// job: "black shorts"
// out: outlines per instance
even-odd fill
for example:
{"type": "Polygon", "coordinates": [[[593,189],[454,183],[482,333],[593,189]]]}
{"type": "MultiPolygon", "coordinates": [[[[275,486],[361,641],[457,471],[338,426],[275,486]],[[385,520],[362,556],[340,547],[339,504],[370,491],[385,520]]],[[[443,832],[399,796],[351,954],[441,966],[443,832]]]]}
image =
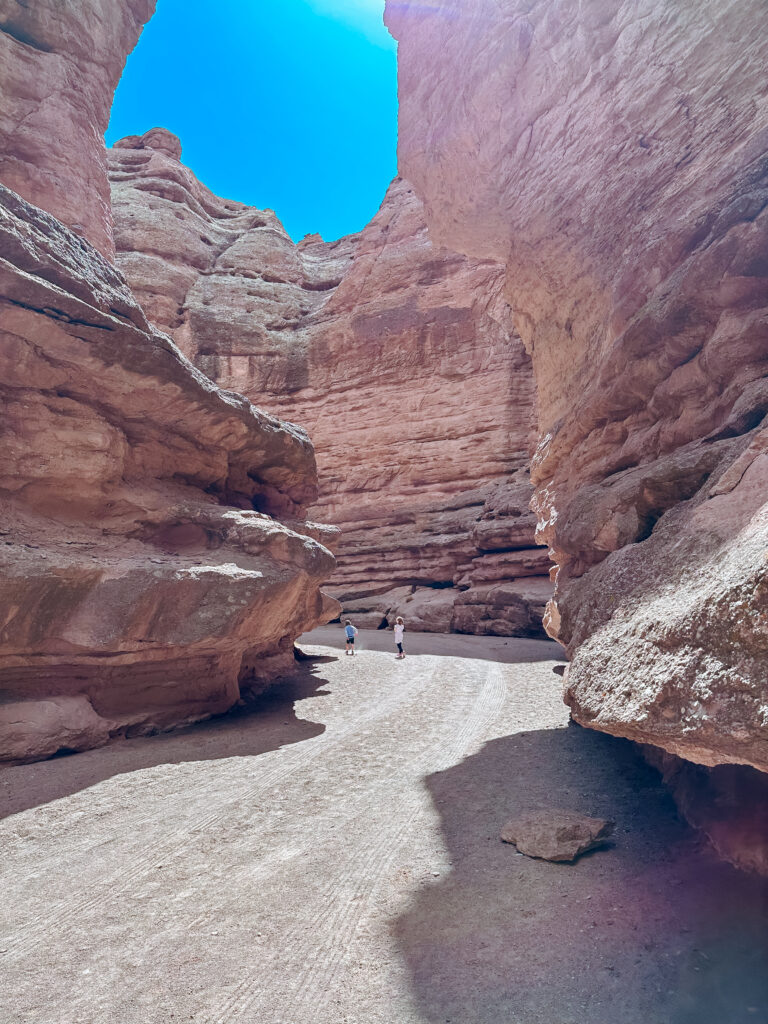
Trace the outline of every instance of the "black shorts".
{"type": "Polygon", "coordinates": [[[354,641],[354,637],[346,637],[346,643],[354,645],[355,639],[354,641]]]}

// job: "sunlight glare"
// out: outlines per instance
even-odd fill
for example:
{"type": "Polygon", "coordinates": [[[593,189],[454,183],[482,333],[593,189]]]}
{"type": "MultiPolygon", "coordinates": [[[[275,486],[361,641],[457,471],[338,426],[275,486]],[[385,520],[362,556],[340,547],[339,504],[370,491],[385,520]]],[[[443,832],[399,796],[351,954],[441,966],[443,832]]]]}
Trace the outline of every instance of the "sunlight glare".
{"type": "Polygon", "coordinates": [[[386,43],[387,34],[383,24],[384,0],[308,0],[310,6],[320,14],[332,17],[365,34],[370,40],[381,45],[386,43]]]}

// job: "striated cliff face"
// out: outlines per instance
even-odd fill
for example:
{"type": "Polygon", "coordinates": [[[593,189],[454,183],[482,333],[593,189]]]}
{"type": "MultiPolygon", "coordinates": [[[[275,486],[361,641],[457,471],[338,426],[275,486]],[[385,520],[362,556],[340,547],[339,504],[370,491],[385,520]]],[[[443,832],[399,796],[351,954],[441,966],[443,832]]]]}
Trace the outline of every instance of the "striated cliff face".
{"type": "Polygon", "coordinates": [[[0,189],[0,761],[28,760],[99,745],[112,737],[173,726],[229,709],[245,690],[262,688],[292,661],[293,638],[339,611],[318,589],[335,564],[326,544],[338,531],[306,522],[305,508],[317,499],[315,455],[306,432],[259,411],[241,396],[221,390],[187,361],[171,341],[149,324],[122,276],[82,235],[108,256],[113,251],[103,134],[115,82],[151,3],[19,4],[0,4],[0,86],[3,92],[1,178],[16,190],[0,189]]]}
{"type": "Polygon", "coordinates": [[[0,181],[32,203],[49,212],[92,244],[109,258],[113,255],[109,188],[106,180],[104,138],[113,96],[128,54],[136,44],[143,26],[152,15],[156,0],[80,0],[63,3],[58,0],[0,0],[0,181]]]}
{"type": "Polygon", "coordinates": [[[151,321],[170,333],[189,357],[215,381],[306,427],[317,449],[320,492],[311,515],[342,527],[338,566],[330,588],[360,625],[379,625],[396,614],[405,614],[412,628],[526,635],[540,633],[542,609],[551,592],[547,549],[535,547],[527,470],[533,430],[533,385],[530,362],[513,327],[509,309],[502,296],[503,270],[495,261],[468,259],[433,245],[428,238],[421,204],[406,181],[393,182],[376,217],[361,234],[327,244],[312,235],[295,246],[272,213],[215,198],[181,162],[178,139],[160,128],[141,136],[120,140],[109,154],[119,264],[151,321]]]}
{"type": "Polygon", "coordinates": [[[292,639],[324,618],[319,585],[333,569],[333,558],[320,541],[335,532],[304,523],[303,507],[317,495],[312,445],[304,432],[258,411],[240,396],[220,391],[186,361],[172,343],[149,326],[119,273],[93,249],[51,217],[4,188],[0,190],[0,282],[3,456],[0,480],[2,604],[0,639],[0,759],[27,759],[99,744],[112,736],[160,728],[226,710],[238,700],[241,687],[260,686],[292,657],[292,639]]]}
{"type": "Polygon", "coordinates": [[[424,201],[430,230],[441,244],[506,263],[505,293],[533,362],[537,385],[540,442],[531,469],[542,537],[560,568],[547,626],[572,654],[566,692],[575,718],[583,724],[643,741],[702,764],[741,763],[768,771],[768,591],[766,561],[768,546],[768,122],[764,78],[768,49],[764,5],[757,0],[668,4],[614,0],[555,5],[518,0],[437,0],[429,5],[388,1],[386,18],[400,45],[400,166],[424,201]]]}

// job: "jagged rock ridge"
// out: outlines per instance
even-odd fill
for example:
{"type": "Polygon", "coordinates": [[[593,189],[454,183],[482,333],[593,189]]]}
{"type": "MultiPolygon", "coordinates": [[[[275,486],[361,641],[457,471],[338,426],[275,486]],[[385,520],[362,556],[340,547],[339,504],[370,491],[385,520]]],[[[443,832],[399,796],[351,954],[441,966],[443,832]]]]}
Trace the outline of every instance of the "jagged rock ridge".
{"type": "Polygon", "coordinates": [[[362,233],[329,244],[312,235],[295,246],[271,211],[261,211],[214,197],[181,162],[179,140],[161,128],[119,141],[109,153],[118,260],[149,318],[173,336],[182,349],[211,378],[307,428],[318,452],[320,495],[310,514],[341,527],[338,568],[330,588],[361,625],[378,625],[402,613],[414,628],[521,634],[539,634],[543,606],[551,592],[546,549],[535,547],[527,470],[533,423],[533,387],[530,366],[499,290],[504,276],[496,262],[470,260],[432,245],[427,235],[421,205],[406,180],[393,182],[376,217],[362,233]]]}

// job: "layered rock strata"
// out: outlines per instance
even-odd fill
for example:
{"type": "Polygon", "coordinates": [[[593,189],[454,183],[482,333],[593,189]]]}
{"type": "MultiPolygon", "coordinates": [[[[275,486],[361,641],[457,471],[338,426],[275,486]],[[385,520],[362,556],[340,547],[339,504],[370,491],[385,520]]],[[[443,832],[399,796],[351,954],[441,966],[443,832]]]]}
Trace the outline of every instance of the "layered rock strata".
{"type": "Polygon", "coordinates": [[[49,215],[0,186],[0,346],[3,446],[0,474],[2,607],[0,638],[0,759],[26,759],[96,745],[113,736],[159,729],[228,709],[240,698],[241,688],[259,686],[292,658],[292,638],[324,619],[319,584],[333,569],[333,558],[321,541],[336,532],[304,522],[304,507],[316,499],[316,473],[312,447],[304,431],[258,411],[243,397],[219,390],[187,361],[170,340],[150,326],[119,273],[88,244],[49,215]]]}
{"type": "Polygon", "coordinates": [[[0,0],[0,181],[32,203],[49,212],[85,238],[108,257],[113,255],[109,190],[106,175],[103,137],[107,127],[114,90],[121,75],[127,54],[134,48],[143,26],[154,11],[156,0],[76,0],[64,3],[59,0],[0,0]]]}
{"type": "Polygon", "coordinates": [[[555,6],[518,0],[438,0],[428,5],[388,0],[386,18],[399,43],[401,168],[423,200],[434,239],[478,258],[505,261],[507,297],[534,366],[539,399],[539,441],[532,472],[542,537],[559,567],[547,629],[565,644],[572,658],[566,695],[577,721],[650,744],[704,765],[738,763],[768,771],[768,590],[765,559],[768,548],[768,116],[763,79],[768,53],[764,5],[757,0],[668,4],[652,0],[599,0],[555,6]]]}
{"type": "Polygon", "coordinates": [[[578,721],[660,746],[705,764],[733,761],[768,769],[767,644],[768,451],[764,440],[768,400],[768,109],[762,101],[768,46],[761,3],[682,3],[669,10],[654,0],[597,2],[554,9],[517,0],[441,0],[429,6],[390,2],[387,20],[400,42],[401,165],[425,201],[430,228],[442,243],[506,263],[506,293],[535,366],[541,438],[532,468],[541,530],[559,567],[549,627],[574,656],[568,676],[568,699],[578,721]]]}
{"type": "Polygon", "coordinates": [[[271,211],[261,211],[214,197],[180,161],[180,142],[166,130],[120,140],[109,153],[119,263],[149,318],[172,336],[189,357],[215,381],[306,427],[317,449],[320,493],[311,515],[342,527],[338,568],[330,588],[360,625],[382,625],[402,613],[413,628],[526,635],[541,633],[541,614],[551,591],[547,550],[535,546],[527,468],[533,423],[533,387],[530,365],[500,293],[504,272],[494,261],[466,259],[430,243],[421,205],[406,180],[393,182],[376,217],[361,234],[327,244],[311,235],[295,246],[271,211]]]}

